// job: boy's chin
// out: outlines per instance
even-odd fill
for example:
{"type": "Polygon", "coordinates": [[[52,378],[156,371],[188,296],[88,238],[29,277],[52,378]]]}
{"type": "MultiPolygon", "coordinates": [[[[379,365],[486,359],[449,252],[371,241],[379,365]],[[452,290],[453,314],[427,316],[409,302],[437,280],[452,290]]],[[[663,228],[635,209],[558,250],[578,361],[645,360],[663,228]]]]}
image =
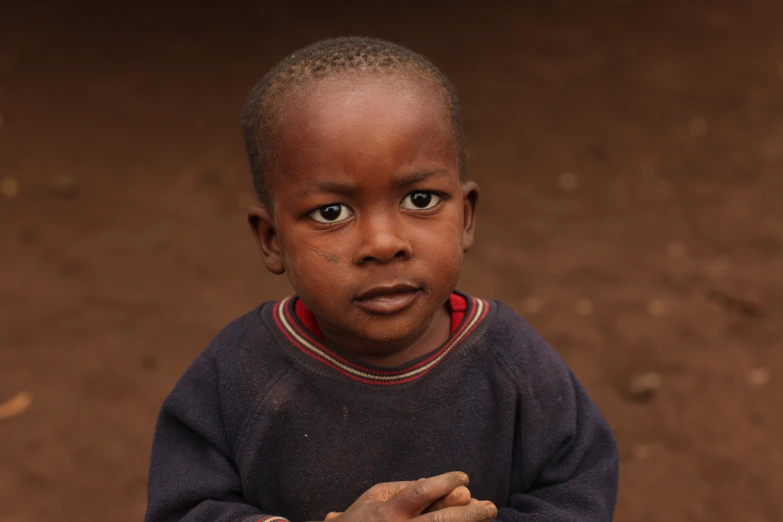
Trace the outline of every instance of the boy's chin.
{"type": "Polygon", "coordinates": [[[399,321],[403,324],[395,324],[395,321],[388,320],[386,321],[381,321],[369,328],[363,328],[361,332],[356,332],[356,338],[361,339],[370,347],[375,347],[382,350],[387,345],[391,351],[396,347],[414,342],[426,329],[425,325],[413,324],[407,322],[399,321]]]}
{"type": "Polygon", "coordinates": [[[319,317],[319,322],[322,326],[321,330],[329,345],[338,350],[359,357],[366,356],[382,359],[386,356],[401,355],[428,335],[428,332],[433,325],[433,319],[437,310],[432,313],[427,308],[413,305],[398,313],[386,314],[373,314],[361,309],[355,309],[348,313],[331,317],[319,317]]]}
{"type": "Polygon", "coordinates": [[[421,337],[426,335],[431,322],[431,318],[416,321],[400,318],[396,321],[389,318],[384,318],[385,320],[376,321],[372,326],[367,325],[359,331],[352,332],[354,337],[362,340],[361,345],[363,352],[368,355],[388,355],[403,351],[420,340],[421,337]]]}

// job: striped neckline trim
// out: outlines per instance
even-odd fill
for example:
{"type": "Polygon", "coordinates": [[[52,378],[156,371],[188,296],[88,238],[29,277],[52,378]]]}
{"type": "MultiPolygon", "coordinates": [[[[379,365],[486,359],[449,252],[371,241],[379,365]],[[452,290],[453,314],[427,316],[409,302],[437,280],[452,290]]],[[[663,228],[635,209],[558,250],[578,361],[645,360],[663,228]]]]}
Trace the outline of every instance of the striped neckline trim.
{"type": "Polygon", "coordinates": [[[323,345],[310,334],[299,322],[294,313],[294,297],[285,298],[276,304],[273,315],[276,324],[287,339],[301,352],[322,364],[350,379],[367,384],[386,386],[409,383],[422,377],[436,366],[477,327],[486,316],[490,305],[483,300],[465,296],[467,301],[467,310],[461,324],[443,345],[424,359],[409,366],[390,370],[372,368],[347,360],[323,345]]]}

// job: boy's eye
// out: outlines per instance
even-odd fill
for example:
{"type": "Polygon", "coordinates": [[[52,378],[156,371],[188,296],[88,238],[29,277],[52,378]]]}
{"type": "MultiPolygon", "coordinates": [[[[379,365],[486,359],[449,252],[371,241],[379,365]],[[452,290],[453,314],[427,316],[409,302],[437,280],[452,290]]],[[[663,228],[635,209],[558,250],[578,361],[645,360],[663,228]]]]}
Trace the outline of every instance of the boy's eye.
{"type": "Polygon", "coordinates": [[[349,208],[343,204],[331,204],[319,208],[310,213],[310,217],[320,223],[336,223],[344,220],[350,217],[352,214],[349,208]]]}
{"type": "Polygon", "coordinates": [[[423,210],[431,208],[438,204],[441,200],[440,196],[428,191],[414,191],[406,196],[402,203],[403,208],[411,210],[423,210]]]}

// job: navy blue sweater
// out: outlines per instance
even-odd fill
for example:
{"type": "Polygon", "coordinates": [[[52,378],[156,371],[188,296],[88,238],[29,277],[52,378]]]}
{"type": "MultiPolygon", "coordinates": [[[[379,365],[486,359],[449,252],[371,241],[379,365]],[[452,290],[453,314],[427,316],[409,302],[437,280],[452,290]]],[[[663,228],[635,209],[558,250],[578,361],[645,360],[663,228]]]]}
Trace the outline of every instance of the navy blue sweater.
{"type": "Polygon", "coordinates": [[[499,507],[498,520],[524,522],[607,522],[612,519],[618,483],[618,451],[608,424],[562,359],[527,323],[505,304],[466,297],[467,310],[448,341],[437,351],[397,368],[374,368],[346,358],[325,347],[295,313],[296,297],[263,305],[228,325],[193,363],[163,403],[153,443],[146,522],[248,522],[286,520],[297,522],[322,520],[329,511],[344,511],[365,491],[376,483],[416,479],[455,470],[467,472],[473,497],[492,501],[499,507]]]}

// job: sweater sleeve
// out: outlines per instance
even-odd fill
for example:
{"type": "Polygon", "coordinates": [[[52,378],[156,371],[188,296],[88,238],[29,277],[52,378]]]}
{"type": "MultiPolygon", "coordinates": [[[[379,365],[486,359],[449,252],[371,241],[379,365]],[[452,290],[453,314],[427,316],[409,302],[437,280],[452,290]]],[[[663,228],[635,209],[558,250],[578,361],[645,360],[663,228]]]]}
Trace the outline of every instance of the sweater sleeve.
{"type": "Polygon", "coordinates": [[[145,522],[258,522],[286,521],[285,518],[262,514],[258,508],[243,502],[242,484],[233,459],[231,447],[223,424],[217,375],[213,364],[202,355],[187,371],[164,402],[157,423],[153,443],[148,490],[148,504],[145,522]]]}
{"type": "Polygon", "coordinates": [[[555,351],[530,328],[523,356],[509,364],[521,390],[517,447],[517,454],[521,456],[519,479],[512,489],[507,507],[499,509],[497,520],[507,522],[610,522],[613,518],[619,478],[619,456],[616,441],[608,424],[582,385],[555,351]]]}

